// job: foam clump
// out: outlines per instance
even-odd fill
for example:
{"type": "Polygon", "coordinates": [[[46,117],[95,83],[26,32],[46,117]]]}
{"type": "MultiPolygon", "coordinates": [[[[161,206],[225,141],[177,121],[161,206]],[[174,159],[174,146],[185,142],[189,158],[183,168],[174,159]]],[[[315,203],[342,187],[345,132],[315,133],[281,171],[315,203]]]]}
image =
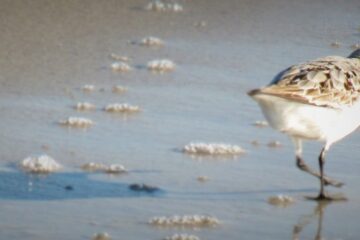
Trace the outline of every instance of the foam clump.
{"type": "Polygon", "coordinates": [[[152,71],[161,72],[167,72],[172,71],[174,70],[176,66],[175,63],[170,60],[166,59],[158,59],[147,62],[147,66],[148,70],[152,71]]]}
{"type": "Polygon", "coordinates": [[[183,150],[185,153],[194,154],[215,155],[232,155],[241,154],[245,152],[244,149],[239,146],[219,143],[189,143],[188,145],[184,146],[183,150]]]}
{"type": "Polygon", "coordinates": [[[295,201],[292,197],[279,194],[281,195],[273,196],[269,197],[268,199],[268,203],[272,205],[279,206],[283,206],[285,207],[295,202],[295,201]]]}
{"type": "Polygon", "coordinates": [[[173,227],[171,226],[196,227],[211,227],[216,226],[220,224],[220,222],[217,218],[209,216],[197,215],[188,215],[180,216],[174,215],[176,216],[168,217],[155,217],[151,219],[150,219],[149,223],[153,225],[160,226],[173,227]]]}
{"type": "Polygon", "coordinates": [[[102,232],[104,233],[98,233],[93,236],[92,240],[111,240],[111,236],[106,232],[102,232]]]}
{"type": "Polygon", "coordinates": [[[126,92],[128,89],[125,87],[118,85],[117,85],[112,88],[112,92],[116,93],[120,93],[118,94],[126,92]]]}
{"type": "Polygon", "coordinates": [[[164,240],[200,240],[200,238],[194,235],[184,234],[174,234],[174,235],[166,237],[164,240]]]}
{"type": "Polygon", "coordinates": [[[183,6],[177,3],[167,3],[160,0],[156,0],[148,3],[145,9],[150,11],[165,12],[179,12],[183,11],[183,6]]]}
{"type": "Polygon", "coordinates": [[[164,41],[156,37],[149,36],[144,38],[140,41],[140,45],[145,46],[150,46],[148,47],[155,46],[162,46],[164,45],[164,41]]]}
{"type": "Polygon", "coordinates": [[[108,166],[104,164],[100,163],[97,163],[91,162],[89,163],[83,164],[81,167],[83,170],[91,172],[102,172],[114,174],[124,173],[128,171],[126,169],[123,165],[117,164],[111,164],[108,166]]]}
{"type": "Polygon", "coordinates": [[[20,164],[20,165],[25,171],[33,173],[48,173],[55,172],[61,169],[61,165],[54,160],[54,159],[47,155],[39,155],[41,156],[33,157],[28,157],[23,160],[20,164]]]}
{"type": "Polygon", "coordinates": [[[78,117],[68,117],[68,119],[60,121],[60,124],[63,125],[71,127],[86,128],[91,126],[95,123],[91,120],[86,118],[78,117]]]}
{"type": "Polygon", "coordinates": [[[112,58],[114,60],[124,62],[130,62],[130,58],[126,56],[119,55],[114,53],[112,53],[110,54],[110,58],[112,58]]]}
{"type": "Polygon", "coordinates": [[[268,122],[266,121],[255,121],[253,125],[257,127],[264,128],[262,127],[267,127],[268,126],[268,122]]]}
{"type": "Polygon", "coordinates": [[[90,92],[95,90],[95,86],[93,85],[87,84],[83,86],[82,89],[83,91],[90,92]]]}
{"type": "Polygon", "coordinates": [[[135,106],[125,103],[120,104],[118,103],[112,103],[114,104],[109,104],[105,107],[105,111],[110,112],[116,112],[127,113],[136,112],[140,111],[140,107],[139,106],[135,106]]]}
{"type": "Polygon", "coordinates": [[[124,62],[118,61],[111,64],[111,69],[115,72],[129,72],[131,69],[130,65],[124,62]]]}
{"type": "Polygon", "coordinates": [[[79,102],[75,105],[75,109],[81,111],[85,111],[92,110],[96,109],[96,106],[93,104],[86,102],[79,102]]]}

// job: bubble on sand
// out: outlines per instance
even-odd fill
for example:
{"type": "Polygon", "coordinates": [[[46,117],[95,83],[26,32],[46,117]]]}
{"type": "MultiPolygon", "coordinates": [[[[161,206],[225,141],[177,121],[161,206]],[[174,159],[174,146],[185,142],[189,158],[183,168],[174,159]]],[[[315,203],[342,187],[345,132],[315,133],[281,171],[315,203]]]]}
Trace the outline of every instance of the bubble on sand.
{"type": "Polygon", "coordinates": [[[258,120],[260,121],[255,121],[253,125],[260,128],[267,127],[268,126],[268,122],[266,121],[262,121],[258,120]]]}
{"type": "Polygon", "coordinates": [[[118,164],[111,164],[108,166],[104,164],[100,163],[97,163],[91,162],[89,163],[83,164],[81,167],[83,170],[91,172],[103,172],[113,174],[118,174],[127,172],[126,168],[122,165],[118,164]]]}
{"type": "Polygon", "coordinates": [[[278,141],[270,141],[267,145],[268,147],[273,148],[278,148],[282,147],[282,144],[278,141]]]}
{"type": "Polygon", "coordinates": [[[164,240],[200,240],[200,238],[194,235],[184,234],[174,234],[174,235],[166,237],[164,240]]]}
{"type": "Polygon", "coordinates": [[[91,127],[94,123],[92,120],[86,118],[80,117],[68,117],[68,119],[62,120],[59,123],[62,125],[70,127],[85,128],[91,127]]]}
{"type": "Polygon", "coordinates": [[[112,103],[114,104],[109,104],[105,107],[105,111],[110,112],[130,113],[138,112],[140,111],[140,107],[138,106],[134,106],[127,103],[120,103],[122,104],[116,103],[112,103]]]}
{"type": "Polygon", "coordinates": [[[127,92],[128,89],[125,87],[118,85],[117,85],[112,88],[112,92],[120,94],[126,92],[127,92]]]}
{"type": "Polygon", "coordinates": [[[111,69],[115,72],[129,72],[131,69],[130,65],[124,62],[118,61],[119,62],[115,62],[111,64],[111,69]]]}
{"type": "Polygon", "coordinates": [[[149,224],[157,226],[172,227],[212,227],[216,226],[220,224],[220,221],[215,217],[200,215],[188,215],[180,216],[174,215],[176,216],[167,217],[163,216],[150,219],[149,224]]]}
{"type": "Polygon", "coordinates": [[[156,60],[149,61],[147,64],[147,66],[148,70],[156,72],[167,72],[172,71],[174,70],[176,66],[175,63],[170,60],[166,59],[154,59],[156,60]]]}
{"type": "Polygon", "coordinates": [[[92,240],[111,240],[111,236],[106,232],[102,232],[104,233],[97,233],[93,236],[92,240]]]}
{"type": "Polygon", "coordinates": [[[186,153],[190,154],[211,155],[235,155],[245,153],[244,149],[239,146],[235,145],[226,144],[220,143],[189,143],[188,145],[184,146],[183,151],[186,153]]]}
{"type": "Polygon", "coordinates": [[[159,38],[151,36],[143,38],[140,42],[140,45],[145,46],[152,47],[157,46],[155,47],[162,46],[164,45],[164,41],[159,38]]]}
{"type": "Polygon", "coordinates": [[[272,205],[285,207],[295,202],[295,201],[292,197],[279,194],[281,195],[273,196],[269,197],[268,199],[268,203],[272,205]]]}
{"type": "Polygon", "coordinates": [[[95,86],[94,85],[86,84],[88,85],[84,85],[82,88],[83,91],[87,92],[91,92],[95,90],[95,86]]]}
{"type": "Polygon", "coordinates": [[[21,168],[28,172],[35,173],[49,173],[57,171],[61,168],[61,165],[54,160],[54,159],[47,155],[42,155],[38,156],[34,156],[25,158],[20,164],[21,168]]]}
{"type": "Polygon", "coordinates": [[[130,58],[126,56],[119,55],[114,53],[112,53],[110,54],[110,58],[112,58],[114,60],[124,62],[130,62],[130,58]]]}
{"type": "Polygon", "coordinates": [[[160,0],[155,0],[150,2],[146,5],[145,9],[150,11],[165,12],[179,12],[183,11],[183,6],[177,3],[168,2],[164,2],[160,0]]]}
{"type": "Polygon", "coordinates": [[[96,108],[97,107],[93,104],[86,102],[79,102],[75,105],[75,109],[79,111],[84,111],[95,110],[96,108]]]}

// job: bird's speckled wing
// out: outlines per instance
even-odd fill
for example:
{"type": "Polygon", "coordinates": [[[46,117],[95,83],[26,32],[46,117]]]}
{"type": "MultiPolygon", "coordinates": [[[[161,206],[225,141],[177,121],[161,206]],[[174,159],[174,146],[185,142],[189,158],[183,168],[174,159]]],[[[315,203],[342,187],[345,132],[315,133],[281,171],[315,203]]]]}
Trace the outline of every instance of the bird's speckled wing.
{"type": "Polygon", "coordinates": [[[351,106],[355,102],[360,100],[360,59],[348,58],[333,56],[329,56],[311,61],[301,64],[292,66],[278,74],[269,86],[258,90],[262,93],[277,96],[291,100],[319,106],[324,106],[336,108],[340,108],[343,106],[351,106]]]}

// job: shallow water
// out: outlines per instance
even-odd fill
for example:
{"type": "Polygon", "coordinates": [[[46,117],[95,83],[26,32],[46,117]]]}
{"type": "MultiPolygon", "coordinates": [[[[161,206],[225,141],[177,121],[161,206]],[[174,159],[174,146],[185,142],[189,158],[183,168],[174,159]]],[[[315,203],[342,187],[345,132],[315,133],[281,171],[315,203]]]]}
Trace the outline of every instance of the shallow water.
{"type": "MultiPolygon", "coordinates": [[[[6,57],[0,58],[0,215],[4,216],[0,222],[0,239],[90,239],[94,233],[106,231],[115,239],[161,239],[176,232],[187,232],[198,236],[202,239],[296,239],[296,234],[300,235],[299,239],[313,239],[318,232],[326,239],[359,239],[358,223],[360,208],[359,170],[360,136],[358,131],[332,147],[327,158],[326,173],[347,183],[341,190],[328,188],[332,192],[343,192],[350,201],[318,206],[315,202],[304,200],[304,196],[317,194],[319,182],[296,169],[291,142],[284,136],[268,128],[256,128],[252,123],[263,118],[257,106],[245,93],[249,89],[267,84],[277,72],[292,64],[325,55],[348,55],[352,44],[359,42],[360,4],[356,1],[267,1],[179,1],[185,7],[182,13],[155,13],[142,10],[148,1],[2,1],[0,51],[6,57]],[[175,214],[208,214],[218,217],[222,223],[219,227],[200,229],[157,228],[146,224],[153,216],[170,216],[175,214]],[[192,141],[229,143],[242,146],[248,153],[232,158],[192,157],[180,152],[182,147],[192,141]],[[26,157],[38,153],[49,154],[65,167],[63,172],[47,176],[27,175],[17,170],[16,164],[26,157]],[[130,170],[128,174],[114,175],[82,172],[79,167],[86,162],[120,163],[130,170]],[[161,58],[173,60],[177,66],[174,72],[163,74],[150,73],[144,67],[149,60],[161,58]],[[127,73],[115,73],[111,71],[111,53],[129,56],[134,70],[127,73]],[[57,122],[70,116],[86,117],[94,121],[95,125],[87,129],[66,128],[57,122]],[[143,110],[135,114],[107,113],[102,110],[108,103],[127,103],[139,106],[143,110]],[[273,207],[266,202],[269,196],[284,194],[295,197],[296,203],[286,208],[273,207]],[[151,195],[135,193],[127,189],[130,183],[145,183],[161,187],[162,191],[151,195]],[[129,43],[147,36],[155,36],[165,40],[165,46],[158,48],[147,48],[129,43]],[[91,102],[99,108],[95,111],[79,112],[72,107],[78,102],[91,102]],[[116,85],[128,86],[128,92],[114,95],[111,88],[116,85]],[[274,149],[267,147],[267,143],[278,139],[284,147],[274,149]],[[80,87],[92,83],[96,89],[92,92],[83,92],[80,87]],[[204,183],[196,181],[198,176],[207,176],[210,180],[204,183]],[[206,21],[206,27],[193,26],[198,21],[206,21]],[[341,43],[339,48],[329,47],[334,40],[341,43]],[[251,145],[252,139],[261,142],[258,147],[251,145]],[[73,190],[65,190],[68,185],[73,186],[73,190]]],[[[305,160],[317,169],[317,155],[321,147],[320,143],[307,143],[305,147],[305,160]]]]}

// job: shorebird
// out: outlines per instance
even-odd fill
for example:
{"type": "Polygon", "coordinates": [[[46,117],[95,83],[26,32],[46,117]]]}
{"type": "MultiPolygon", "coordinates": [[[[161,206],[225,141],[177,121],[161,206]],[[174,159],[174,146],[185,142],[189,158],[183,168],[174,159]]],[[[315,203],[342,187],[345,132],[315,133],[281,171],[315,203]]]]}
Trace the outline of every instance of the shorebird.
{"type": "Polygon", "coordinates": [[[351,133],[359,127],[360,123],[360,49],[357,49],[347,57],[333,56],[324,57],[296,65],[291,66],[277,74],[268,86],[247,92],[259,105],[266,119],[269,123],[271,127],[290,136],[294,144],[296,160],[296,165],[302,170],[320,179],[320,190],[316,200],[331,200],[331,197],[324,192],[324,185],[331,185],[336,187],[340,187],[344,184],[325,176],[324,172],[325,154],[333,144],[351,133]],[[302,144],[303,140],[315,140],[325,143],[318,158],[320,172],[316,172],[307,166],[302,157],[302,144]]]}

